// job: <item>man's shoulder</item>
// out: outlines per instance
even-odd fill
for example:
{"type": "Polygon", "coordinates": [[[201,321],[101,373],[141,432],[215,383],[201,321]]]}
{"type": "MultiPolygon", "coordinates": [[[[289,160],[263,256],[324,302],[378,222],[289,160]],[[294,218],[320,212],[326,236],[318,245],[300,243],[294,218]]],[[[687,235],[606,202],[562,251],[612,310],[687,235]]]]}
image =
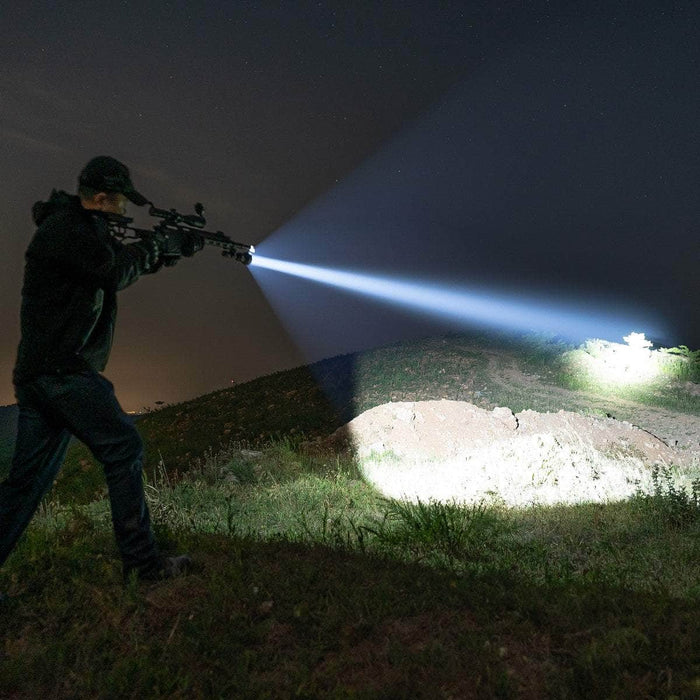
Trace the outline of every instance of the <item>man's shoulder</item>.
{"type": "Polygon", "coordinates": [[[54,211],[40,222],[36,229],[31,245],[39,246],[56,244],[64,240],[71,240],[75,241],[85,237],[93,238],[95,231],[95,226],[90,215],[84,210],[71,207],[63,207],[54,211]]]}
{"type": "Polygon", "coordinates": [[[95,237],[95,228],[90,216],[80,211],[70,207],[58,209],[45,218],[38,226],[27,249],[27,257],[50,258],[70,256],[80,249],[94,245],[95,237]]]}
{"type": "Polygon", "coordinates": [[[89,229],[93,228],[92,220],[88,212],[82,208],[74,207],[61,207],[50,213],[37,227],[37,231],[42,231],[60,228],[73,228],[73,227],[89,229]]]}
{"type": "Polygon", "coordinates": [[[32,207],[32,218],[37,226],[41,226],[47,221],[54,218],[58,214],[62,214],[69,212],[76,216],[80,214],[84,210],[79,197],[68,193],[62,190],[53,189],[47,200],[42,200],[36,201],[32,207]]]}

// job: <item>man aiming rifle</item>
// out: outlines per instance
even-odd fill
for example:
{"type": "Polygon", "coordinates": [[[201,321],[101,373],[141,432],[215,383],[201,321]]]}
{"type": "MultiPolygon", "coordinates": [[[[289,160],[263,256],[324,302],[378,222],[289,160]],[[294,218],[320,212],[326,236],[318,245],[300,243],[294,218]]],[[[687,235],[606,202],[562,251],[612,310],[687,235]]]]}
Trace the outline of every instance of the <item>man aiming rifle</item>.
{"type": "MultiPolygon", "coordinates": [[[[110,354],[117,312],[116,293],[137,281],[141,275],[159,271],[164,261],[156,234],[125,245],[110,234],[110,218],[124,216],[127,200],[141,207],[148,201],[134,189],[127,167],[112,157],[100,156],[89,161],[79,176],[78,197],[54,190],[48,201],[34,204],[33,216],[38,228],[27,250],[21,310],[21,336],[13,378],[19,411],[17,439],[10,474],[0,485],[0,566],[5,561],[32,518],[42,497],[50,488],[63,461],[72,434],[81,439],[102,464],[108,488],[114,531],[126,578],[133,572],[141,579],[171,578],[183,572],[192,564],[188,555],[165,557],[157,550],[142,482],[143,445],[138,432],[117,401],[112,385],[102,374],[110,354]]],[[[179,234],[180,254],[190,256],[203,248],[203,237],[189,229],[179,234]]]]}

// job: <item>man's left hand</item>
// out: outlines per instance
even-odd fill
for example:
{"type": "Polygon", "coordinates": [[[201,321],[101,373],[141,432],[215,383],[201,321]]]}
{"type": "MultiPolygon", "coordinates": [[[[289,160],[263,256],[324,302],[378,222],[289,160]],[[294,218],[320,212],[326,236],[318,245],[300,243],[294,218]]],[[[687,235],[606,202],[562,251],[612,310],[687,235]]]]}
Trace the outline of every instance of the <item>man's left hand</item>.
{"type": "Polygon", "coordinates": [[[183,239],[181,251],[182,255],[186,257],[192,257],[197,252],[201,251],[204,247],[205,243],[204,239],[200,234],[191,231],[187,231],[183,239]]]}

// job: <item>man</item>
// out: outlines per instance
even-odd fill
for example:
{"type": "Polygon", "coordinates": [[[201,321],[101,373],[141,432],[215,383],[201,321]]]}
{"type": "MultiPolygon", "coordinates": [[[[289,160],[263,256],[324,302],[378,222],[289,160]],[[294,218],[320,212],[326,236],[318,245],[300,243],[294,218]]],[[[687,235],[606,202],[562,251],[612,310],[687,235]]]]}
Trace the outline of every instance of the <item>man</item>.
{"type": "MultiPolygon", "coordinates": [[[[0,485],[0,567],[29,523],[42,497],[50,488],[63,461],[72,434],[81,439],[102,464],[108,487],[114,531],[126,578],[133,572],[141,579],[169,578],[183,572],[192,562],[187,556],[163,557],[154,542],[142,481],[143,445],[137,430],[116,399],[112,384],[101,375],[110,354],[117,310],[116,293],[162,267],[157,242],[146,240],[124,245],[109,235],[108,214],[123,214],[128,200],[141,207],[148,201],[134,189],[127,167],[112,157],[100,156],[89,161],[79,176],[78,197],[54,190],[48,202],[37,202],[31,211],[38,228],[27,250],[21,312],[21,336],[13,378],[19,410],[17,442],[9,475],[0,485]]],[[[203,247],[203,240],[194,233],[189,248],[190,255],[203,247]]]]}

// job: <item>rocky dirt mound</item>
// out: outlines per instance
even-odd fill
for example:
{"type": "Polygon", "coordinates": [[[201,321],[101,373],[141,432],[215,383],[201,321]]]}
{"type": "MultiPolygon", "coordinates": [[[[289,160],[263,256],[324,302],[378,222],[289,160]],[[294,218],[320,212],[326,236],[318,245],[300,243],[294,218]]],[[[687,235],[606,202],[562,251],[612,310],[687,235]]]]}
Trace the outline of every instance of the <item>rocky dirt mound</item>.
{"type": "Polygon", "coordinates": [[[510,504],[553,503],[611,500],[628,497],[636,492],[653,490],[654,466],[671,475],[681,486],[689,488],[698,471],[700,456],[696,451],[671,447],[651,433],[629,423],[609,418],[590,417],[570,412],[540,413],[529,410],[514,414],[506,407],[488,411],[466,402],[438,401],[388,403],[367,411],[336,432],[327,446],[351,448],[357,455],[367,478],[387,496],[472,502],[484,499],[502,500],[510,504]]]}

